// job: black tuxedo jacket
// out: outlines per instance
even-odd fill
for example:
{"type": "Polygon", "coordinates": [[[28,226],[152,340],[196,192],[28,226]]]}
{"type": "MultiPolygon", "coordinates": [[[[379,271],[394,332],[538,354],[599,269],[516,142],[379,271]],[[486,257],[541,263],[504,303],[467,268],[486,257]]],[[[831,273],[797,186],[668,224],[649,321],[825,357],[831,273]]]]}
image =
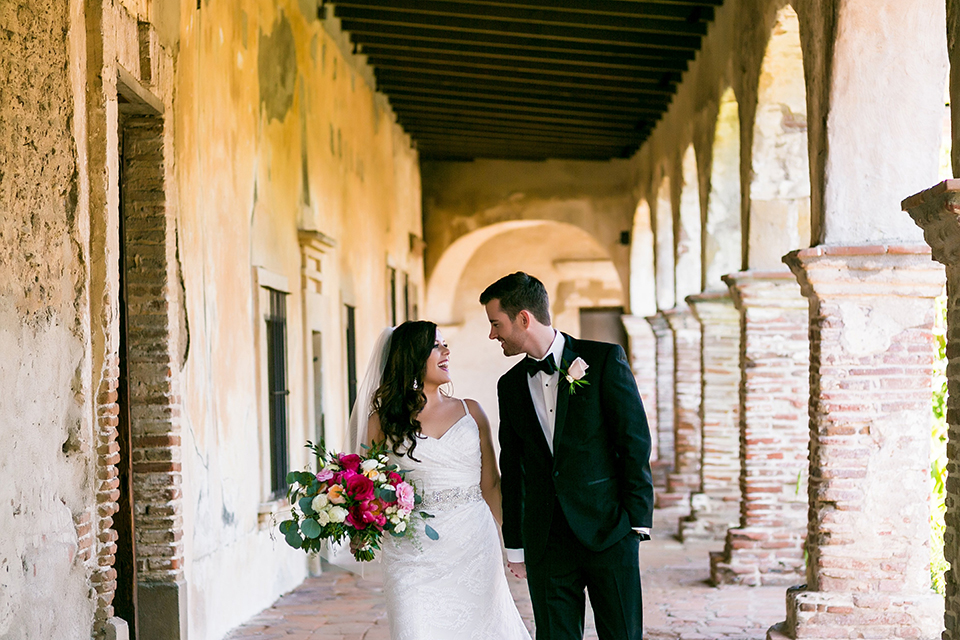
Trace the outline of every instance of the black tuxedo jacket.
{"type": "Polygon", "coordinates": [[[653,487],[649,463],[651,440],[642,403],[623,349],[619,345],[579,340],[564,335],[563,370],[579,356],[590,366],[584,378],[590,385],[578,387],[572,395],[564,375],[560,374],[552,455],[531,398],[527,373],[521,361],[500,378],[498,388],[500,423],[499,432],[504,544],[508,548],[524,548],[526,562],[535,563],[543,557],[556,497],[574,534],[589,550],[602,551],[620,540],[634,527],[652,527],[653,487]]]}

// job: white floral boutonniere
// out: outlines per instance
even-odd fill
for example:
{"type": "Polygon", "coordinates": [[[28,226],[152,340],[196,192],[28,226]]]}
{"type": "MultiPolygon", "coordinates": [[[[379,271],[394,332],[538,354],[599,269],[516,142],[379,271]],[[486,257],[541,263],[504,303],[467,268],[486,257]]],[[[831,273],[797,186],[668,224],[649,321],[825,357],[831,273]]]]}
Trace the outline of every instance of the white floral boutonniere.
{"type": "Polygon", "coordinates": [[[578,357],[568,365],[565,361],[561,361],[560,373],[566,380],[568,384],[568,394],[575,394],[578,387],[586,386],[590,384],[585,378],[586,372],[589,366],[582,358],[578,357]]]}

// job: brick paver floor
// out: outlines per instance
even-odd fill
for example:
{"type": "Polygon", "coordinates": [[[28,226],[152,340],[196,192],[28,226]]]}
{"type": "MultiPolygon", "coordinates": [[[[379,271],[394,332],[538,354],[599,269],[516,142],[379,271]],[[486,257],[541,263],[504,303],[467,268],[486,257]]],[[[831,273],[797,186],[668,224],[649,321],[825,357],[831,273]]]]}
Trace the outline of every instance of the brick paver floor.
{"type": "MultiPolygon", "coordinates": [[[[722,549],[721,542],[689,542],[683,545],[670,535],[680,514],[672,510],[656,512],[657,537],[641,546],[641,557],[646,637],[650,640],[763,640],[768,627],[785,619],[785,587],[711,587],[707,582],[709,575],[709,551],[722,549]]],[[[363,577],[332,567],[318,577],[308,579],[300,586],[282,597],[273,605],[230,633],[226,640],[258,639],[309,640],[389,640],[389,630],[385,612],[380,574],[377,565],[366,568],[363,577]]],[[[511,577],[510,585],[522,615],[532,633],[532,611],[525,584],[511,577]]],[[[592,618],[588,617],[586,640],[597,640],[592,618]]]]}

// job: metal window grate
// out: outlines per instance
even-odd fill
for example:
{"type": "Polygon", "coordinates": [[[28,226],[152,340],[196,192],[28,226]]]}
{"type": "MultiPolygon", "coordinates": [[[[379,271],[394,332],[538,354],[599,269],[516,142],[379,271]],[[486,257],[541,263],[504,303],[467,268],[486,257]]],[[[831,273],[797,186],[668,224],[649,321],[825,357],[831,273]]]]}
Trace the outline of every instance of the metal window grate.
{"type": "Polygon", "coordinates": [[[355,307],[346,304],[346,336],[347,362],[348,402],[348,406],[352,411],[357,395],[357,374],[356,351],[356,320],[355,307]]]}
{"type": "Polygon", "coordinates": [[[287,487],[286,478],[288,467],[287,414],[287,398],[289,394],[287,387],[286,354],[286,293],[269,289],[270,298],[269,311],[265,318],[266,322],[268,377],[268,394],[270,435],[271,491],[275,497],[285,493],[287,487]]]}

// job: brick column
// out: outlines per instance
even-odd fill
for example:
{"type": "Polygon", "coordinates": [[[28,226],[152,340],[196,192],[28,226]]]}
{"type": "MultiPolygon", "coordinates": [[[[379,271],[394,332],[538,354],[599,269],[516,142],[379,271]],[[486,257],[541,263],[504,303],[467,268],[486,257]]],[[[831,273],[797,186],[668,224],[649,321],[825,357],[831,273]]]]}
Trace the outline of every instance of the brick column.
{"type": "Polygon", "coordinates": [[[687,297],[687,301],[701,325],[701,360],[702,364],[700,413],[702,428],[701,478],[699,490],[690,496],[691,514],[680,522],[679,534],[682,541],[692,538],[724,538],[728,529],[736,526],[739,521],[740,489],[739,387],[740,379],[740,315],[727,291],[716,293],[706,293],[687,297]]]}
{"type": "Polygon", "coordinates": [[[781,631],[791,638],[850,638],[875,637],[933,638],[939,635],[943,600],[931,592],[929,568],[929,495],[934,299],[943,289],[943,268],[930,260],[927,246],[828,246],[795,251],[785,257],[810,302],[811,363],[809,528],[807,586],[787,591],[787,622],[781,631]]]}
{"type": "Polygon", "coordinates": [[[801,583],[804,573],[803,543],[806,533],[807,500],[806,491],[808,433],[807,418],[809,356],[807,304],[794,277],[788,272],[744,272],[724,276],[741,317],[740,445],[741,485],[740,526],[728,531],[724,551],[711,554],[711,578],[717,584],[768,585],[801,583]]]}
{"type": "MultiPolygon", "coordinates": [[[[674,347],[673,334],[662,312],[646,318],[654,333],[656,342],[656,399],[658,459],[661,463],[660,473],[654,473],[655,479],[662,478],[661,486],[666,487],[666,474],[672,471],[675,463],[674,408],[674,347]]],[[[669,495],[664,491],[656,493],[656,507],[663,507],[673,505],[680,501],[683,496],[669,495]]]]}
{"type": "Polygon", "coordinates": [[[656,337],[647,321],[642,317],[624,314],[621,318],[629,340],[629,358],[633,372],[643,404],[651,434],[652,442],[651,464],[658,462],[657,421],[657,375],[656,368],[657,356],[656,337]]]}
{"type": "Polygon", "coordinates": [[[684,305],[663,313],[673,333],[674,345],[674,386],[675,392],[674,437],[675,462],[673,471],[667,478],[667,493],[687,495],[700,489],[701,449],[701,426],[700,413],[701,391],[701,344],[700,325],[690,309],[684,305]]]}
{"type": "Polygon", "coordinates": [[[946,266],[947,301],[947,359],[948,390],[947,407],[948,435],[948,471],[946,503],[947,507],[944,555],[953,568],[945,573],[946,590],[943,640],[960,640],[960,549],[960,427],[960,325],[960,223],[960,180],[948,180],[932,188],[905,200],[902,206],[923,230],[926,242],[932,249],[933,258],[946,266]]]}
{"type": "Polygon", "coordinates": [[[122,189],[125,241],[129,396],[132,439],[134,506],[140,636],[165,640],[180,640],[186,636],[187,591],[184,579],[184,560],[179,375],[186,352],[181,326],[185,324],[176,254],[175,217],[166,205],[163,122],[159,117],[147,116],[127,119],[124,124],[124,181],[122,189]]]}

